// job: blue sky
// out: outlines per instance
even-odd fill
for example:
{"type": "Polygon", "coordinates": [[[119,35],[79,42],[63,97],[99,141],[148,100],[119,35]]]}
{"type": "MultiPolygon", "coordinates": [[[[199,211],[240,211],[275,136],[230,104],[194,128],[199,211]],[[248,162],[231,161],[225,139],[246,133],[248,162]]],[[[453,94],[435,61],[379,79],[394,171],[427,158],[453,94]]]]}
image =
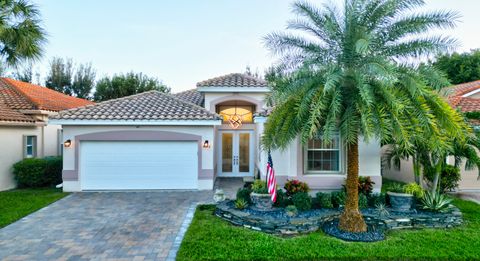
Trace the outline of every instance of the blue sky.
{"type": "MultiPolygon", "coordinates": [[[[270,32],[284,29],[286,21],[295,17],[289,12],[292,1],[282,0],[171,0],[154,1],[140,0],[135,1],[115,0],[37,0],[42,16],[44,25],[49,34],[45,58],[35,66],[41,73],[43,79],[48,61],[52,56],[69,57],[80,63],[90,62],[97,70],[97,78],[115,73],[133,71],[142,72],[160,79],[175,92],[194,88],[196,82],[231,72],[243,72],[247,65],[262,72],[275,60],[263,46],[262,37],[270,32]]],[[[462,21],[455,30],[444,32],[459,39],[461,43],[458,50],[462,51],[480,47],[480,35],[477,28],[480,23],[480,0],[427,0],[427,9],[444,9],[455,10],[461,13],[462,21]]]]}

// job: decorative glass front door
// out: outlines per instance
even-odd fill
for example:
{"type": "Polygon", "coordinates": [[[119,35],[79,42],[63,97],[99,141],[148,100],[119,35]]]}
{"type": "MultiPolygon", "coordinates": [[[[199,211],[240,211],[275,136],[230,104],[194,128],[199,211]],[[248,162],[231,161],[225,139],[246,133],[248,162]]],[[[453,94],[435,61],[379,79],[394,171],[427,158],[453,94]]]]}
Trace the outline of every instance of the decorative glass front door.
{"type": "Polygon", "coordinates": [[[220,134],[221,138],[219,143],[221,149],[219,155],[219,176],[248,176],[253,175],[253,131],[221,131],[220,134]]]}

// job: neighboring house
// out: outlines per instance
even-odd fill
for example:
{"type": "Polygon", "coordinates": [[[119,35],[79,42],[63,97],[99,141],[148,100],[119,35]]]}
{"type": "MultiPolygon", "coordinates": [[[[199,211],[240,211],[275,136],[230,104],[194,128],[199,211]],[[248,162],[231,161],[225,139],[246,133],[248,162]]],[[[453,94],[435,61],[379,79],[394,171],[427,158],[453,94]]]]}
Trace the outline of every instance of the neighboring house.
{"type": "MultiPolygon", "coordinates": [[[[471,82],[461,84],[446,88],[445,91],[446,98],[451,106],[463,112],[467,112],[480,111],[480,80],[471,82]]],[[[402,161],[399,170],[394,168],[389,169],[385,167],[383,169],[383,174],[386,178],[406,182],[414,182],[413,166],[411,160],[407,161],[402,161]]],[[[458,189],[463,191],[474,190],[480,190],[480,181],[478,177],[479,172],[476,168],[472,170],[465,170],[465,165],[460,166],[461,178],[458,189]]],[[[469,120],[476,130],[480,125],[480,120],[469,120]]],[[[448,163],[453,165],[455,161],[453,157],[448,157],[448,163]]]]}
{"type": "MultiPolygon", "coordinates": [[[[258,172],[264,177],[266,165],[266,153],[260,149],[260,141],[266,119],[266,105],[264,101],[269,91],[266,81],[242,74],[230,74],[197,83],[198,88],[173,95],[152,91],[61,112],[50,122],[63,125],[63,138],[70,146],[64,150],[63,186],[65,191],[168,189],[203,189],[212,190],[216,177],[254,177],[258,172]]],[[[297,139],[284,151],[272,151],[272,158],[280,186],[288,179],[298,179],[308,182],[312,189],[332,190],[341,188],[346,176],[346,153],[340,137],[336,137],[334,142],[327,146],[319,140],[312,140],[304,147],[297,139]]],[[[360,175],[371,176],[376,183],[374,190],[378,191],[381,185],[380,166],[380,145],[375,142],[371,144],[360,143],[360,175]]]]}
{"type": "Polygon", "coordinates": [[[40,86],[5,78],[0,78],[0,190],[4,190],[14,188],[15,184],[12,172],[12,165],[17,162],[25,158],[50,156],[61,155],[61,126],[57,125],[47,125],[48,118],[61,110],[92,104],[92,102],[86,100],[73,97],[40,86]]]}

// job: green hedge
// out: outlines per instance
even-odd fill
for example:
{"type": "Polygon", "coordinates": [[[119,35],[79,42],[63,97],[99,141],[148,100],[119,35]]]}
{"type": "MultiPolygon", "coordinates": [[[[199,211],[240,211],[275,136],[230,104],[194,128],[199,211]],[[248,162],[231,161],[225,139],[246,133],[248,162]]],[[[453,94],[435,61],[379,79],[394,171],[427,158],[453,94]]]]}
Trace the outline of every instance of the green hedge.
{"type": "Polygon", "coordinates": [[[62,174],[63,164],[62,157],[47,157],[45,158],[35,158],[25,159],[14,164],[13,167],[13,171],[15,179],[19,188],[25,188],[48,187],[54,186],[62,182],[62,174]]]}

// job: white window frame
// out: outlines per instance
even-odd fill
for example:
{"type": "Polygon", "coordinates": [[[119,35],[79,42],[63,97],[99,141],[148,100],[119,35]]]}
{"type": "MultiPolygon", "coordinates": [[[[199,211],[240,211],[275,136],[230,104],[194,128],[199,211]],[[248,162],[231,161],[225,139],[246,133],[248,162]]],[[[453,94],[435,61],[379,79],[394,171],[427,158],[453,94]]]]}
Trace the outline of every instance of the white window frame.
{"type": "MultiPolygon", "coordinates": [[[[344,174],[345,155],[345,151],[346,149],[341,137],[340,134],[336,134],[332,136],[334,137],[338,137],[338,142],[339,146],[338,149],[309,149],[308,147],[308,143],[304,145],[303,161],[304,167],[304,174],[308,175],[323,174],[344,174]],[[308,167],[308,152],[310,151],[339,151],[338,164],[338,170],[334,170],[330,171],[326,170],[309,170],[308,167]]],[[[318,139],[321,139],[321,135],[317,135],[318,139]]]]}
{"type": "Polygon", "coordinates": [[[23,150],[24,158],[33,158],[37,157],[37,136],[35,135],[24,135],[23,150]],[[28,154],[28,147],[31,147],[32,149],[32,154],[28,154]],[[32,143],[30,144],[29,145],[28,141],[31,136],[32,143]]]}

